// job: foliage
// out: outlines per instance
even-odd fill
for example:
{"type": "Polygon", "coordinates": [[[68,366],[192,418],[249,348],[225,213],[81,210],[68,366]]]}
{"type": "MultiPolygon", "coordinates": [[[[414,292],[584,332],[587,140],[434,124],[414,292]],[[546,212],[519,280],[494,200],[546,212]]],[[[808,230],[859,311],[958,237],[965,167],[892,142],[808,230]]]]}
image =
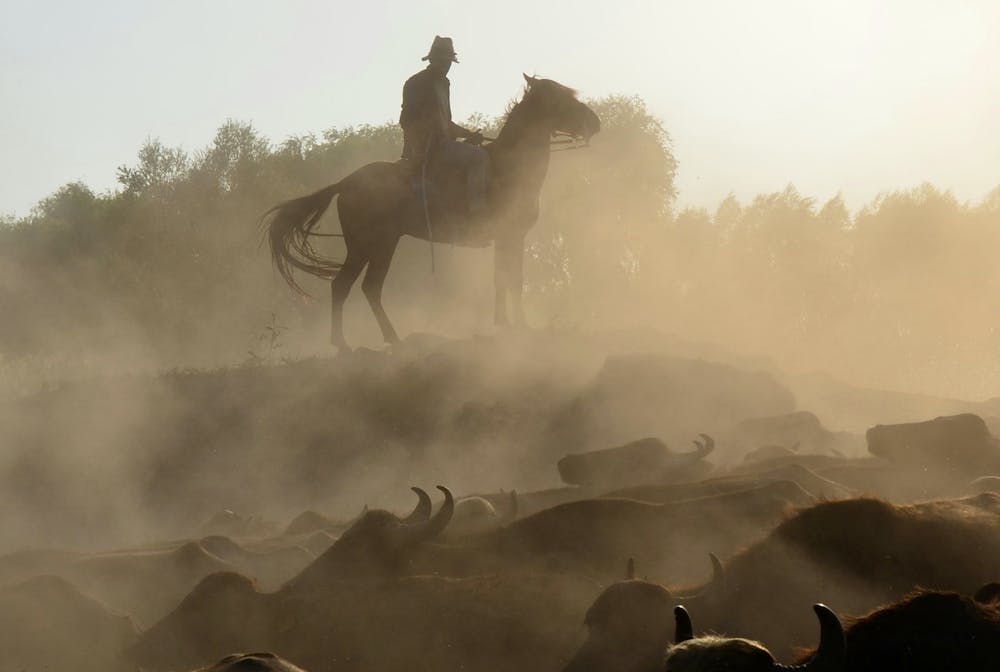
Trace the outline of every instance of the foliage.
{"type": "MultiPolygon", "coordinates": [[[[827,364],[861,380],[946,388],[955,368],[980,369],[984,388],[1000,374],[999,349],[994,317],[1000,312],[1000,285],[991,251],[1000,248],[1000,186],[978,204],[966,204],[930,185],[883,194],[852,216],[838,194],[822,204],[790,187],[742,203],[731,194],[713,210],[675,210],[677,164],[665,126],[636,98],[616,96],[589,102],[602,118],[602,130],[589,149],[553,154],[539,224],[529,237],[526,264],[527,302],[536,322],[587,325],[654,324],[685,335],[778,355],[784,361],[806,367],[821,352],[827,364]]],[[[273,278],[255,221],[273,203],[323,187],[367,162],[398,157],[402,136],[394,123],[337,128],[271,143],[247,123],[228,119],[205,148],[190,154],[151,138],[139,150],[135,164],[118,168],[120,191],[98,195],[82,183],[69,183],[41,201],[25,218],[0,217],[0,353],[6,357],[66,357],[68,353],[118,353],[126,344],[162,365],[239,363],[248,335],[259,333],[260,313],[273,312],[274,341],[258,344],[255,357],[270,360],[278,346],[298,339],[315,344],[325,328],[325,305],[300,300],[273,278]]],[[[481,256],[460,257],[427,281],[426,246],[403,246],[389,280],[387,302],[421,307],[429,329],[453,313],[489,316],[489,310],[469,308],[491,301],[481,256]]],[[[493,134],[500,120],[477,116],[465,123],[493,134]]],[[[320,242],[333,256],[343,252],[335,238],[320,242]]],[[[320,297],[325,288],[316,281],[308,286],[320,297]]],[[[336,231],[334,213],[321,226],[336,231]]]]}
{"type": "Polygon", "coordinates": [[[734,333],[743,347],[773,354],[798,367],[819,367],[871,384],[978,395],[994,387],[1000,368],[995,317],[1000,309],[1000,276],[995,272],[994,251],[1000,243],[1000,211],[983,205],[960,204],[951,194],[926,184],[914,189],[884,193],[851,218],[839,194],[820,207],[790,186],[782,192],[761,195],[745,206],[730,196],[712,217],[701,211],[682,211],[673,224],[678,268],[671,274],[675,290],[665,303],[675,319],[691,327],[690,336],[722,341],[734,333]]]}

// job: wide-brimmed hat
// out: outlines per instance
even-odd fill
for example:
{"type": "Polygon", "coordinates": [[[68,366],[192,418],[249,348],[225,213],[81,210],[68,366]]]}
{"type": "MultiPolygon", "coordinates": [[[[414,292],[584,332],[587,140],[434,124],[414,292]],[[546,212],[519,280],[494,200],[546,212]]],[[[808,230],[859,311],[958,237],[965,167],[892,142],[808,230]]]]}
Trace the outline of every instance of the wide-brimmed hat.
{"type": "Polygon", "coordinates": [[[457,55],[454,49],[452,39],[448,37],[435,36],[433,43],[427,55],[422,58],[423,61],[427,61],[434,57],[450,58],[453,62],[458,63],[457,55]]]}

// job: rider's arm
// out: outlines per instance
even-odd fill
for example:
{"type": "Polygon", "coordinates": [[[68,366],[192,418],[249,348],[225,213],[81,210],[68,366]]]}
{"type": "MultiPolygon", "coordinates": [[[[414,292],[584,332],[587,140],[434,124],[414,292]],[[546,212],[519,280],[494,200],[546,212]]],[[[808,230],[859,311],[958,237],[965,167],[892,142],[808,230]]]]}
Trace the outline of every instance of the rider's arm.
{"type": "Polygon", "coordinates": [[[471,137],[475,135],[475,132],[469,130],[453,122],[450,122],[450,125],[453,137],[459,139],[463,139],[471,137]]]}
{"type": "Polygon", "coordinates": [[[483,136],[480,130],[470,130],[451,122],[451,129],[454,135],[453,137],[464,139],[470,144],[479,145],[483,142],[483,136]]]}

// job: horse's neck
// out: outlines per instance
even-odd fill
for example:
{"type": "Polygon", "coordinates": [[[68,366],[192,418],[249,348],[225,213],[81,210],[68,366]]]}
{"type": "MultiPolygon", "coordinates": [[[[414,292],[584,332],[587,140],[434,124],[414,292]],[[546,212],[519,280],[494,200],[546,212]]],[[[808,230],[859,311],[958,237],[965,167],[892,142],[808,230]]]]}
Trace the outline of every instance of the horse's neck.
{"type": "Polygon", "coordinates": [[[506,183],[515,182],[527,189],[540,190],[548,168],[551,130],[548,124],[533,116],[531,106],[524,101],[516,105],[509,115],[495,142],[490,146],[495,176],[506,183]]]}
{"type": "Polygon", "coordinates": [[[513,150],[518,148],[525,149],[531,147],[547,146],[549,137],[551,133],[550,124],[539,118],[533,109],[533,105],[527,100],[523,100],[515,105],[501,129],[495,144],[505,149],[513,150]]]}

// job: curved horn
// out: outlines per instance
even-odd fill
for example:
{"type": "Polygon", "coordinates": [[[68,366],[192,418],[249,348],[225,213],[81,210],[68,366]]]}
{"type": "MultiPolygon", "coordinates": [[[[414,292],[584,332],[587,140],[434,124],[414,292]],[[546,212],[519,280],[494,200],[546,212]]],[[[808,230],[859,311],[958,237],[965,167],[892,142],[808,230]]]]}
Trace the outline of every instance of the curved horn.
{"type": "Polygon", "coordinates": [[[635,580],[635,560],[633,557],[629,557],[627,561],[626,570],[626,580],[635,580]]]}
{"type": "Polygon", "coordinates": [[[834,612],[823,604],[816,604],[812,607],[820,623],[820,644],[815,654],[806,664],[794,666],[775,665],[773,669],[791,672],[841,672],[846,670],[846,642],[842,624],[834,612]]]}
{"type": "Polygon", "coordinates": [[[450,490],[440,485],[436,487],[444,493],[445,500],[440,509],[428,520],[407,525],[400,525],[393,533],[394,541],[397,547],[412,546],[437,536],[447,527],[454,513],[454,500],[450,490]]]}
{"type": "Polygon", "coordinates": [[[442,533],[449,523],[454,513],[454,499],[451,492],[445,486],[437,485],[437,489],[443,493],[445,498],[444,502],[438,512],[427,522],[430,536],[432,537],[442,533]]]}
{"type": "Polygon", "coordinates": [[[710,552],[709,555],[712,565],[713,572],[711,580],[704,586],[695,592],[682,595],[677,593],[677,599],[682,600],[689,601],[708,598],[723,593],[726,585],[726,577],[724,568],[720,560],[715,554],[710,552]]]}
{"type": "Polygon", "coordinates": [[[693,639],[693,626],[688,612],[683,605],[679,605],[674,608],[675,622],[675,630],[674,643],[676,644],[693,639]]]}
{"type": "Polygon", "coordinates": [[[694,440],[693,442],[697,449],[695,453],[697,459],[701,459],[705,457],[713,451],[715,447],[715,442],[713,438],[707,434],[701,433],[699,435],[703,441],[694,440]]]}
{"type": "Polygon", "coordinates": [[[709,556],[713,567],[713,576],[709,587],[711,587],[722,590],[725,587],[726,577],[724,568],[720,560],[714,553],[709,552],[709,556]]]}
{"type": "Polygon", "coordinates": [[[411,513],[407,517],[403,519],[403,523],[410,524],[429,520],[432,509],[432,503],[429,495],[421,488],[414,486],[410,488],[418,496],[418,503],[411,513]]]}

